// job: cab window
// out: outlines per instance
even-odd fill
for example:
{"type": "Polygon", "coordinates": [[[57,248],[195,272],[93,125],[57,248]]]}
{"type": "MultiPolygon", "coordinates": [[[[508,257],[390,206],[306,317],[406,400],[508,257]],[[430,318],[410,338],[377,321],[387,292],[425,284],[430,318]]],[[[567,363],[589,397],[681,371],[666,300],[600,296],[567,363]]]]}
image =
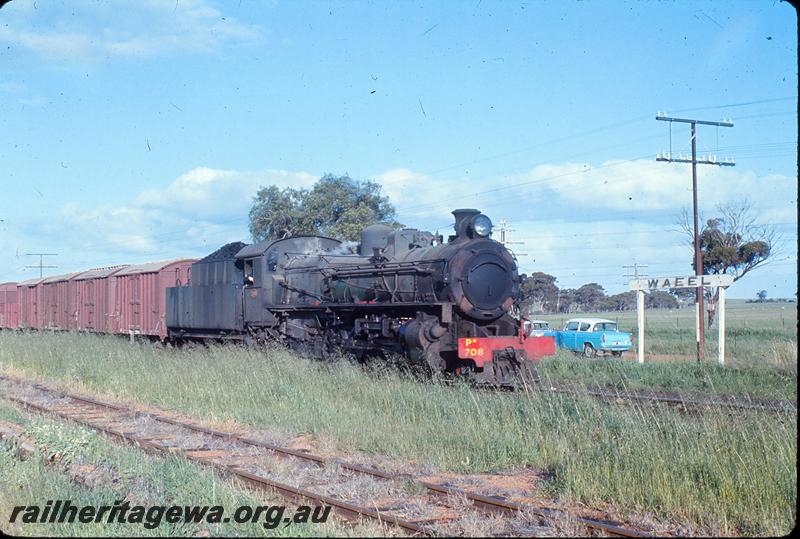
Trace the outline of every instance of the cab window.
{"type": "Polygon", "coordinates": [[[278,262],[278,253],[273,250],[268,254],[267,259],[267,271],[272,272],[276,271],[278,262]]]}
{"type": "Polygon", "coordinates": [[[591,325],[587,322],[585,322],[580,324],[580,331],[588,331],[590,326],[591,325]]]}
{"type": "Polygon", "coordinates": [[[250,260],[245,260],[244,265],[244,285],[249,286],[254,284],[253,259],[248,259],[250,260]]]}
{"type": "Polygon", "coordinates": [[[565,331],[576,331],[578,328],[578,322],[568,322],[565,327],[565,331]]]}

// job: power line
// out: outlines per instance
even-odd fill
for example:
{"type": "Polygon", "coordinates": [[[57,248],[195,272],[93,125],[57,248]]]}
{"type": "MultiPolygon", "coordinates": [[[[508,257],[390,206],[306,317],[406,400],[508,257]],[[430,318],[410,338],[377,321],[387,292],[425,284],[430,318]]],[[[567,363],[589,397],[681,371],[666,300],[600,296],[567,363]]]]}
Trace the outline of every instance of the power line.
{"type": "Polygon", "coordinates": [[[43,276],[43,268],[57,268],[57,265],[43,265],[43,256],[59,256],[55,253],[26,253],[26,256],[39,256],[39,265],[27,265],[23,267],[28,268],[38,268],[40,272],[40,278],[44,277],[43,276]]]}
{"type": "MultiPolygon", "coordinates": [[[[525,152],[547,145],[570,140],[612,129],[629,125],[649,118],[649,115],[644,115],[613,123],[607,125],[543,142],[517,149],[496,154],[482,158],[440,168],[426,173],[428,175],[433,175],[450,170],[479,163],[525,152]]],[[[701,110],[706,110],[726,108],[732,108],[774,102],[792,100],[796,100],[798,96],[786,96],[788,97],[771,98],[719,105],[682,109],[675,112],[689,112],[701,110]]]]}
{"type": "Polygon", "coordinates": [[[635,118],[570,135],[538,143],[530,146],[493,155],[437,169],[426,173],[426,175],[432,176],[442,172],[459,168],[517,154],[522,153],[548,145],[567,141],[618,127],[645,120],[649,116],[641,116],[635,118]]]}
{"type": "Polygon", "coordinates": [[[760,114],[737,117],[737,121],[745,120],[750,119],[767,117],[784,116],[797,115],[797,111],[787,111],[785,112],[777,112],[760,114]]]}
{"type": "Polygon", "coordinates": [[[674,112],[692,112],[697,111],[730,108],[760,104],[772,102],[792,100],[797,100],[797,96],[786,96],[788,97],[770,98],[730,104],[701,107],[691,108],[677,110],[674,112]]]}

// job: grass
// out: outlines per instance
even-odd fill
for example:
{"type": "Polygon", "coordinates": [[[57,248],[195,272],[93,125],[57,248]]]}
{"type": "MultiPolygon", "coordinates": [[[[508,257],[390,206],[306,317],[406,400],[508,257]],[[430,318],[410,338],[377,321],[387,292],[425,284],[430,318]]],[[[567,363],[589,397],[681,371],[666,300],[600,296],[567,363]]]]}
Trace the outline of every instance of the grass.
{"type": "MultiPolygon", "coordinates": [[[[797,346],[797,303],[747,303],[743,300],[728,300],[726,308],[726,356],[735,366],[760,366],[771,361],[772,346],[779,343],[792,343],[797,346]]],[[[645,354],[679,355],[695,357],[696,344],[695,313],[693,308],[677,309],[645,309],[645,354]]],[[[637,312],[633,310],[621,312],[579,313],[551,315],[533,315],[538,319],[548,320],[552,328],[561,329],[566,320],[577,317],[598,317],[617,321],[621,330],[630,332],[638,339],[637,312]]],[[[706,331],[706,357],[713,361],[717,358],[718,338],[717,322],[706,331]]]]}
{"type": "Polygon", "coordinates": [[[562,384],[580,384],[590,387],[602,386],[623,389],[638,389],[670,392],[735,395],[753,398],[797,400],[797,347],[787,343],[783,345],[772,345],[768,361],[763,362],[757,366],[723,367],[714,362],[678,361],[660,361],[641,364],[626,359],[606,358],[589,361],[567,351],[559,350],[555,356],[546,358],[540,363],[539,371],[545,383],[562,384]]]}
{"type": "MultiPolygon", "coordinates": [[[[210,471],[178,457],[161,458],[147,455],[136,449],[118,446],[84,428],[40,418],[29,421],[8,405],[0,402],[0,418],[24,425],[27,433],[43,451],[33,458],[22,462],[16,459],[4,444],[0,443],[0,476],[4,478],[0,485],[0,519],[3,531],[19,535],[70,536],[151,536],[155,535],[186,536],[205,534],[228,536],[345,536],[354,532],[352,528],[345,528],[333,521],[317,525],[292,524],[267,531],[261,523],[171,523],[163,521],[157,529],[147,529],[143,524],[99,523],[27,524],[20,521],[9,523],[10,510],[16,505],[44,504],[49,500],[70,500],[73,505],[112,506],[115,501],[125,499],[133,505],[153,506],[158,505],[220,505],[229,516],[237,507],[282,504],[280,500],[255,499],[230,482],[221,480],[210,471]],[[88,471],[100,467],[108,477],[114,479],[89,486],[75,483],[68,472],[79,465],[88,471]],[[53,454],[59,455],[53,463],[48,457],[53,454]]],[[[295,506],[289,505],[285,514],[289,515],[295,506]]]]}
{"type": "MultiPolygon", "coordinates": [[[[69,334],[4,334],[0,334],[0,370],[61,382],[77,388],[174,409],[203,418],[236,421],[289,434],[311,433],[333,440],[340,449],[359,449],[432,464],[443,470],[481,472],[525,466],[546,472],[544,487],[549,494],[593,506],[607,506],[689,524],[694,531],[709,534],[785,534],[794,527],[796,516],[797,415],[713,412],[691,417],[660,407],[611,406],[585,396],[477,392],[464,385],[446,386],[430,381],[421,383],[389,371],[366,372],[345,362],[323,364],[298,358],[284,350],[272,349],[266,353],[234,347],[175,350],[145,343],[130,344],[118,338],[69,334]]],[[[767,368],[722,369],[654,364],[642,366],[620,362],[581,362],[571,358],[557,358],[541,369],[551,379],[567,380],[576,372],[585,377],[605,376],[612,383],[663,385],[684,379],[698,387],[708,382],[709,389],[772,387],[763,394],[796,395],[796,388],[787,377],[759,378],[767,368]]]]}

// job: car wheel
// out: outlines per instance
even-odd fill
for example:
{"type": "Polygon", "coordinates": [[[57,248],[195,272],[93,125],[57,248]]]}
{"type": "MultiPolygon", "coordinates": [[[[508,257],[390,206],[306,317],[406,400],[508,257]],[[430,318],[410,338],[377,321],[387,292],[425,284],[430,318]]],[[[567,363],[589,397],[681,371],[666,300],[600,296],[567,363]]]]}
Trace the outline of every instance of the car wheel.
{"type": "Polygon", "coordinates": [[[621,351],[612,351],[612,355],[615,357],[621,357],[623,352],[621,351]]]}
{"type": "Polygon", "coordinates": [[[591,344],[587,343],[584,346],[583,351],[583,355],[588,358],[592,358],[596,356],[596,351],[591,344]]]}

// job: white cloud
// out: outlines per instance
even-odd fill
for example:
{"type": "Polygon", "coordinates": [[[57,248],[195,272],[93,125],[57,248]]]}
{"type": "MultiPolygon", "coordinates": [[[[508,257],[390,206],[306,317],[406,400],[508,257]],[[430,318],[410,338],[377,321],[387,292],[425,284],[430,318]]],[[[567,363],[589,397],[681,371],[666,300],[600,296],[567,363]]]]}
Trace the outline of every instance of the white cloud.
{"type": "Polygon", "coordinates": [[[69,12],[56,13],[54,6],[42,6],[42,10],[30,10],[30,2],[15,2],[6,7],[10,22],[0,28],[0,41],[15,44],[44,57],[62,60],[70,60],[109,56],[119,57],[194,52],[213,52],[228,44],[259,41],[263,31],[257,26],[243,23],[213,7],[205,0],[184,0],[174,3],[150,0],[137,2],[101,4],[86,2],[70,3],[69,12]],[[53,21],[49,24],[40,23],[48,17],[53,21]]]}
{"type": "Polygon", "coordinates": [[[404,168],[394,168],[374,176],[373,179],[381,185],[384,192],[396,207],[399,217],[408,221],[409,226],[413,226],[414,221],[433,219],[432,220],[445,222],[451,219],[450,212],[458,207],[464,207],[474,202],[460,195],[480,190],[484,187],[475,182],[469,183],[462,180],[444,180],[431,177],[427,175],[404,168]]]}
{"type": "MultiPolygon", "coordinates": [[[[203,256],[230,241],[249,241],[247,216],[254,196],[261,186],[274,184],[280,187],[310,187],[319,177],[306,172],[275,170],[252,172],[197,167],[188,171],[163,187],[144,190],[129,204],[115,206],[110,204],[87,207],[74,203],[68,203],[44,216],[38,215],[0,224],[0,252],[13,253],[21,246],[41,245],[43,241],[49,246],[57,246],[59,273],[119,263],[135,263],[186,256],[203,256]]],[[[27,260],[17,257],[5,271],[15,271],[17,275],[3,275],[3,278],[20,280],[31,277],[31,271],[22,271],[27,260]]]]}
{"type": "Polygon", "coordinates": [[[268,170],[261,172],[244,172],[233,170],[223,170],[204,167],[197,167],[183,174],[163,189],[154,188],[143,191],[136,199],[136,203],[144,207],[157,208],[178,213],[189,218],[209,219],[246,216],[252,203],[252,199],[259,187],[273,184],[282,187],[310,187],[319,177],[306,172],[296,172],[281,170],[268,170]]]}
{"type": "Polygon", "coordinates": [[[0,27],[0,40],[20,45],[44,56],[70,58],[85,56],[89,52],[92,42],[89,36],[85,34],[70,32],[61,32],[39,33],[32,31],[0,27]]]}
{"type": "MultiPolygon", "coordinates": [[[[389,170],[375,177],[395,204],[402,219],[440,219],[456,207],[476,207],[485,211],[500,212],[504,217],[541,215],[550,222],[560,209],[562,215],[592,215],[601,220],[621,211],[639,213],[647,220],[647,212],[678,213],[682,208],[691,206],[691,170],[689,166],[644,160],[629,161],[611,160],[595,166],[587,163],[561,163],[540,165],[523,174],[499,176],[483,180],[467,179],[443,180],[404,168],[389,170]]],[[[749,199],[764,221],[785,222],[796,220],[797,181],[789,176],[774,174],[759,177],[755,172],[726,167],[703,166],[698,169],[699,197],[702,207],[712,211],[718,205],[749,199]]]]}
{"type": "MultiPolygon", "coordinates": [[[[673,210],[691,206],[691,170],[689,165],[679,165],[640,160],[636,161],[607,161],[596,167],[585,165],[569,164],[538,167],[523,177],[527,182],[541,179],[544,186],[564,203],[609,211],[622,210],[630,211],[673,210]]],[[[795,179],[777,174],[758,177],[754,172],[723,167],[703,166],[698,169],[698,196],[702,208],[714,209],[717,205],[732,203],[746,199],[758,208],[763,219],[771,220],[778,216],[783,222],[791,216],[781,205],[797,199],[797,183],[795,179]]]]}

